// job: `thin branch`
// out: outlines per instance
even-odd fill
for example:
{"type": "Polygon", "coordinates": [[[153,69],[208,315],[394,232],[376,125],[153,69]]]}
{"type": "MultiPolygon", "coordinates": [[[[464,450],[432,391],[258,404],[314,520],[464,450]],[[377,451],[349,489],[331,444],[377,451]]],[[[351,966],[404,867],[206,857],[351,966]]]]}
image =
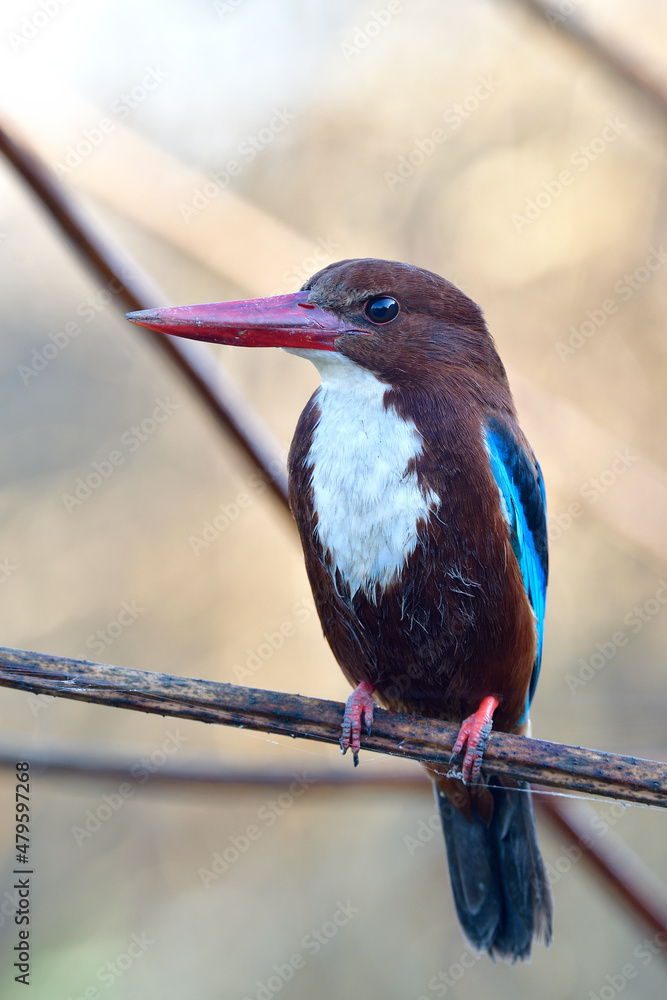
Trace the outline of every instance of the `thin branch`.
{"type": "MultiPolygon", "coordinates": [[[[136,309],[157,305],[162,295],[154,289],[147,277],[134,261],[129,269],[130,283],[124,281],[129,270],[121,262],[107,234],[83,217],[74,201],[64,190],[44,163],[13,135],[0,127],[0,150],[15,167],[79,253],[90,270],[112,290],[120,291],[116,303],[122,308],[136,309]]],[[[286,476],[268,429],[221,370],[209,362],[204,352],[195,353],[197,345],[156,339],[175,362],[217,419],[220,428],[231,433],[250,459],[266,477],[276,497],[287,507],[286,476]]],[[[614,884],[617,876],[630,886],[626,898],[637,914],[647,919],[642,907],[633,900],[636,887],[628,872],[614,871],[614,866],[592,845],[587,855],[606,876],[609,883],[614,884]]],[[[615,72],[619,72],[618,60],[594,39],[583,37],[580,30],[568,34],[615,72]]],[[[657,94],[651,84],[631,72],[631,80],[622,65],[619,74],[654,101],[663,112],[667,107],[663,91],[657,94]]],[[[567,813],[552,800],[543,799],[550,804],[546,814],[576,841],[578,832],[570,823],[567,813]]],[[[41,688],[29,685],[24,663],[22,684],[15,683],[16,677],[10,677],[6,684],[40,692],[41,688]]],[[[493,735],[488,753],[489,758],[497,740],[493,735]]],[[[359,783],[367,783],[367,776],[355,775],[359,783]]],[[[664,778],[659,784],[664,794],[664,778]]]]}
{"type": "MultiPolygon", "coordinates": [[[[151,750],[138,751],[134,754],[110,752],[94,745],[64,747],[58,743],[32,746],[28,743],[3,741],[0,747],[0,770],[15,770],[17,760],[29,761],[32,775],[100,781],[135,782],[139,773],[150,788],[160,786],[169,791],[188,792],[194,788],[218,790],[222,787],[244,790],[260,788],[286,788],[295,780],[295,769],[237,766],[223,763],[218,755],[200,756],[189,755],[184,759],[165,759],[166,753],[156,764],[152,761],[151,750]]],[[[314,788],[341,791],[353,789],[405,791],[422,793],[431,791],[431,783],[424,772],[409,765],[384,769],[321,765],[316,768],[309,765],[306,773],[314,788]]]]}
{"type": "MultiPolygon", "coordinates": [[[[339,703],[209,681],[111,666],[0,647],[0,685],[37,693],[146,712],[333,743],[339,740],[343,706],[339,703]]],[[[489,773],[577,791],[608,796],[646,804],[667,807],[667,764],[649,761],[499,733],[492,733],[485,754],[485,769],[489,773]]],[[[457,725],[378,710],[373,725],[373,733],[361,742],[366,749],[440,765],[447,772],[450,752],[458,731],[457,725]]]]}
{"type": "MultiPolygon", "coordinates": [[[[17,760],[29,760],[33,779],[42,777],[103,781],[128,782],[139,791],[166,791],[168,795],[212,791],[218,796],[221,788],[242,793],[270,789],[287,790],[296,778],[307,783],[311,792],[333,794],[362,790],[366,793],[393,791],[431,794],[431,782],[420,768],[404,767],[387,769],[310,765],[303,771],[224,764],[217,755],[201,756],[188,755],[184,760],[155,759],[148,750],[134,755],[119,754],[94,745],[64,747],[59,743],[34,746],[5,741],[0,745],[0,768],[14,772],[17,760]]],[[[575,845],[580,855],[568,854],[567,862],[569,866],[580,858],[603,878],[604,884],[653,932],[667,933],[667,897],[664,889],[656,879],[638,871],[642,866],[638,857],[618,836],[599,824],[599,816],[581,799],[571,803],[559,802],[549,795],[539,795],[535,801],[541,813],[575,845]]]]}
{"type": "MultiPolygon", "coordinates": [[[[630,907],[653,931],[664,935],[667,931],[667,900],[662,886],[652,873],[644,869],[638,878],[638,870],[643,867],[638,857],[610,828],[599,834],[595,821],[600,819],[584,802],[577,802],[577,810],[561,804],[556,806],[553,800],[544,796],[540,803],[542,810],[560,832],[565,833],[604,881],[606,887],[612,889],[625,905],[630,907]]],[[[662,957],[667,958],[665,950],[661,949],[662,957]]]]}
{"type": "MultiPolygon", "coordinates": [[[[8,125],[0,122],[0,151],[24,179],[93,275],[114,294],[117,305],[125,311],[141,310],[166,304],[163,294],[128,254],[114,245],[109,236],[87,218],[50,169],[8,125]]],[[[220,366],[215,363],[201,346],[142,328],[142,333],[148,336],[169,358],[225,431],[229,434],[258,468],[281,505],[287,507],[287,476],[276,441],[233,381],[220,366]]]]}
{"type": "Polygon", "coordinates": [[[542,21],[546,21],[550,26],[588,55],[650,102],[653,107],[663,118],[667,118],[667,90],[662,83],[646,73],[641,66],[640,58],[618,48],[591,31],[584,25],[579,17],[570,13],[563,13],[556,7],[541,0],[520,0],[521,4],[542,21]]]}

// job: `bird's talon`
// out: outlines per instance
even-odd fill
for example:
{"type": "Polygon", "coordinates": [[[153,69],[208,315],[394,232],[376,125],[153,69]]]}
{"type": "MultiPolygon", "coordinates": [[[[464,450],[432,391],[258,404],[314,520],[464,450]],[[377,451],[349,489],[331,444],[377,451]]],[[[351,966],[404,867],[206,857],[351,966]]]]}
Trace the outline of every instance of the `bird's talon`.
{"type": "Polygon", "coordinates": [[[459,753],[465,748],[462,764],[461,780],[466,784],[478,784],[481,778],[481,771],[484,752],[487,741],[492,729],[492,716],[499,702],[492,695],[483,700],[478,710],[462,722],[459,733],[453,746],[450,761],[450,765],[459,753]]]}
{"type": "Polygon", "coordinates": [[[366,730],[370,736],[375,704],[372,698],[373,686],[366,682],[362,682],[352,693],[347,700],[345,708],[340,745],[343,754],[349,747],[353,752],[354,762],[357,767],[361,740],[362,719],[365,720],[366,730]]]}

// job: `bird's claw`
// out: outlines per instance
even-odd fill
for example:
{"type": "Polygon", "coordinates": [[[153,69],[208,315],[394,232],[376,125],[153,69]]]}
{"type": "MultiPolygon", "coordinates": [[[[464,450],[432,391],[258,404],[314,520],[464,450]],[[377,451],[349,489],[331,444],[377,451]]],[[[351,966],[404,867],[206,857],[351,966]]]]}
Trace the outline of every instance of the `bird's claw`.
{"type": "Polygon", "coordinates": [[[361,740],[361,733],[362,717],[365,721],[367,733],[370,737],[375,704],[372,698],[373,686],[366,682],[362,682],[352,693],[347,700],[345,708],[340,743],[341,753],[345,754],[348,748],[352,750],[354,766],[358,766],[361,740]]]}
{"type": "Polygon", "coordinates": [[[450,765],[465,748],[461,769],[461,776],[464,784],[475,784],[479,782],[481,777],[481,769],[484,752],[488,738],[492,730],[492,715],[499,702],[494,697],[490,696],[483,700],[478,710],[463,721],[453,747],[450,761],[450,765]]]}

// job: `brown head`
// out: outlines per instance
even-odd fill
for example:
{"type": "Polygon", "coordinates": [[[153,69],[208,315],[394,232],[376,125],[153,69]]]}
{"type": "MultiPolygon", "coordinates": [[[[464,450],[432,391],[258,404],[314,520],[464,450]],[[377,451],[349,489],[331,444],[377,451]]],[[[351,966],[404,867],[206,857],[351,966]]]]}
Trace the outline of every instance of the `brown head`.
{"type": "Polygon", "coordinates": [[[321,352],[335,352],[369,371],[398,391],[445,391],[448,386],[492,405],[511,406],[505,373],[479,307],[459,289],[435,273],[404,263],[369,258],[345,260],[328,266],[310,278],[299,292],[270,298],[151,310],[127,314],[130,321],[168,333],[193,339],[248,347],[274,346],[305,354],[313,361],[326,360],[321,352]]]}
{"type": "Polygon", "coordinates": [[[425,385],[435,378],[460,375],[468,379],[498,380],[506,386],[506,376],[479,306],[450,282],[432,272],[404,263],[371,258],[340,261],[325,268],[310,278],[301,289],[309,293],[309,301],[343,319],[349,330],[335,340],[335,350],[395,387],[425,385]]]}

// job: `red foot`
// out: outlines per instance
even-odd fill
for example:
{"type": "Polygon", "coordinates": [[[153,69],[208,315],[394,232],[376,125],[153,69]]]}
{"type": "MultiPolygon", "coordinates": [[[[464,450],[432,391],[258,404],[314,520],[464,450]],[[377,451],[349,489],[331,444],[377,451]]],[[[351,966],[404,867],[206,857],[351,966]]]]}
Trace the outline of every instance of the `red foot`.
{"type": "Polygon", "coordinates": [[[369,682],[361,682],[347,700],[345,708],[342,731],[340,741],[341,753],[345,753],[348,748],[352,749],[355,767],[358,765],[358,755],[361,739],[361,725],[362,717],[365,718],[367,732],[370,736],[375,704],[371,696],[375,688],[369,682]]]}
{"type": "Polygon", "coordinates": [[[483,755],[487,740],[492,728],[492,720],[493,714],[499,703],[495,697],[489,696],[483,699],[478,710],[463,721],[456,741],[452,749],[451,761],[466,747],[462,765],[462,773],[463,781],[467,784],[479,782],[483,755]]]}

